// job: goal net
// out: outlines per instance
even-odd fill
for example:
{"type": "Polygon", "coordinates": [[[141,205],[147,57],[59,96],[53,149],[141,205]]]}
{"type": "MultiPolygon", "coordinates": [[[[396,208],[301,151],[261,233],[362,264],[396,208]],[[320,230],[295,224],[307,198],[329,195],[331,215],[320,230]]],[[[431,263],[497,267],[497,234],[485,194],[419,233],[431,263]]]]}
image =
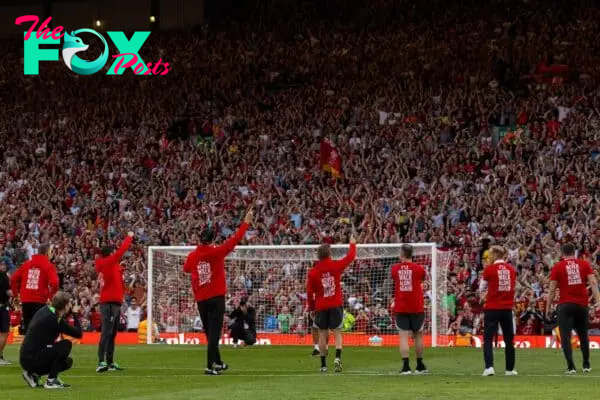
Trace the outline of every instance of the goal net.
{"type": "MultiPolygon", "coordinates": [[[[226,297],[227,315],[235,308],[242,297],[256,310],[257,344],[312,345],[311,329],[308,318],[305,284],[308,270],[316,260],[318,246],[238,246],[226,259],[228,292],[226,297]]],[[[370,346],[386,346],[399,344],[393,312],[394,289],[390,273],[392,265],[398,262],[402,244],[375,244],[371,245],[358,245],[356,259],[342,276],[344,299],[344,341],[346,345],[370,346]]],[[[148,281],[147,310],[148,326],[158,325],[161,340],[174,344],[192,344],[205,343],[201,322],[190,286],[190,277],[183,272],[183,263],[194,247],[148,247],[148,281]]],[[[426,312],[425,329],[427,346],[447,346],[448,317],[441,306],[447,291],[448,272],[453,252],[438,250],[433,243],[416,243],[414,247],[414,261],[423,265],[428,272],[428,280],[424,285],[426,312]]],[[[333,245],[332,258],[339,259],[347,253],[348,245],[333,245]]],[[[223,331],[222,344],[232,343],[228,333],[228,320],[226,315],[223,331]]],[[[148,329],[148,344],[157,341],[148,329]]]]}

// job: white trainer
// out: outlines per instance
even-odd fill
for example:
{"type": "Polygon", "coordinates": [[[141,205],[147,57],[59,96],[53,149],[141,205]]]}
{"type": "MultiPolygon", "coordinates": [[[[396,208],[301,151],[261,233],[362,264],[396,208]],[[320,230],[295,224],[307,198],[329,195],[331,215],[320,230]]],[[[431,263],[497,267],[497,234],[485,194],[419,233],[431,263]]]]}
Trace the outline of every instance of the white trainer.
{"type": "Polygon", "coordinates": [[[511,370],[513,371],[505,371],[505,375],[508,376],[517,376],[518,374],[519,373],[515,370],[511,370]]]}
{"type": "Polygon", "coordinates": [[[585,373],[589,373],[593,370],[592,369],[591,367],[585,367],[587,368],[583,368],[582,371],[585,373]]]}
{"type": "Polygon", "coordinates": [[[495,374],[494,368],[492,367],[485,369],[482,375],[485,376],[494,376],[495,374]]]}
{"type": "Polygon", "coordinates": [[[341,359],[337,358],[334,361],[334,370],[337,374],[338,373],[342,372],[343,368],[342,364],[341,359]]]}
{"type": "Polygon", "coordinates": [[[568,369],[565,371],[565,375],[573,375],[577,373],[576,369],[574,368],[572,369],[568,369]]]}
{"type": "Polygon", "coordinates": [[[27,384],[32,388],[35,388],[39,386],[39,378],[34,374],[30,373],[26,371],[23,371],[22,375],[27,384]]]}

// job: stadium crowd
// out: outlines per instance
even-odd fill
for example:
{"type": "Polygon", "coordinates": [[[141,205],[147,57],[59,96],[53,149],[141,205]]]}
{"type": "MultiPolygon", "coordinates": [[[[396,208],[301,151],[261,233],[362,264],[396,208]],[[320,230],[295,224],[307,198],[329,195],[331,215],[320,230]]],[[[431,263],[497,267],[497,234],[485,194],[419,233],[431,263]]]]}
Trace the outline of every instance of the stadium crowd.
{"type": "MultiPolygon", "coordinates": [[[[41,63],[39,76],[23,76],[22,42],[10,40],[0,61],[0,150],[3,164],[0,174],[0,241],[2,260],[13,271],[44,242],[51,242],[63,289],[75,294],[86,329],[99,330],[98,284],[92,263],[102,244],[119,242],[130,229],[137,237],[124,262],[130,301],[145,305],[147,245],[193,245],[206,225],[216,227],[221,238],[231,235],[248,205],[255,204],[257,220],[243,244],[291,244],[346,243],[355,229],[360,243],[431,242],[454,251],[442,310],[450,332],[480,329],[480,307],[475,290],[488,243],[504,244],[519,271],[519,333],[541,334],[548,272],[558,257],[558,244],[572,240],[595,266],[600,254],[599,232],[600,206],[598,170],[599,145],[598,42],[590,39],[600,32],[598,8],[573,9],[558,2],[491,2],[487,7],[469,7],[469,2],[436,1],[431,7],[381,0],[377,6],[360,4],[339,8],[334,0],[313,7],[340,10],[335,20],[310,18],[312,10],[306,8],[284,20],[277,18],[287,3],[271,4],[249,23],[230,20],[183,32],[152,33],[141,55],[170,61],[173,70],[166,76],[77,76],[60,63],[41,63]],[[342,177],[337,179],[321,169],[319,151],[321,138],[331,138],[342,161],[342,177]]],[[[229,266],[230,306],[247,295],[258,311],[259,329],[306,332],[304,285],[307,265],[269,265],[250,263],[229,266]]],[[[348,331],[392,332],[389,298],[381,290],[387,272],[354,266],[346,277],[348,331]]],[[[164,276],[157,297],[161,330],[200,330],[193,302],[167,288],[170,277],[164,276]]],[[[595,329],[600,329],[600,315],[591,316],[595,329]]]]}

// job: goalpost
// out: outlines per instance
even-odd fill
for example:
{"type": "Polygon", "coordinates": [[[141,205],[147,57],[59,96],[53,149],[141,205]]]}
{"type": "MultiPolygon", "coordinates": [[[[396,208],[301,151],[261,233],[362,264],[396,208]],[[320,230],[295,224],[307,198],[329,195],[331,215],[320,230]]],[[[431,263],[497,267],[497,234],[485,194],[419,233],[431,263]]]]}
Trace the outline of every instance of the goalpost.
{"type": "MultiPolygon", "coordinates": [[[[285,245],[281,246],[238,246],[228,257],[226,261],[228,292],[226,297],[227,313],[231,311],[241,297],[248,297],[248,302],[256,311],[257,340],[261,343],[261,338],[273,338],[273,344],[310,344],[311,327],[307,323],[305,283],[308,270],[316,260],[318,245],[285,245]]],[[[342,281],[345,303],[345,342],[351,345],[388,345],[397,342],[397,332],[393,315],[393,284],[390,274],[391,266],[398,262],[402,243],[394,244],[358,244],[356,259],[343,275],[342,281]]],[[[183,272],[183,264],[187,256],[195,247],[191,246],[150,246],[148,251],[147,302],[147,343],[153,343],[153,323],[157,324],[161,337],[193,337],[192,343],[199,343],[203,338],[198,313],[191,289],[189,276],[183,272]]],[[[428,280],[424,285],[426,312],[425,332],[427,345],[434,347],[447,345],[448,314],[441,305],[447,292],[448,271],[452,260],[452,251],[439,251],[434,243],[414,243],[413,261],[422,264],[428,272],[428,280]]],[[[332,258],[339,259],[347,253],[349,245],[332,245],[332,258]]]]}

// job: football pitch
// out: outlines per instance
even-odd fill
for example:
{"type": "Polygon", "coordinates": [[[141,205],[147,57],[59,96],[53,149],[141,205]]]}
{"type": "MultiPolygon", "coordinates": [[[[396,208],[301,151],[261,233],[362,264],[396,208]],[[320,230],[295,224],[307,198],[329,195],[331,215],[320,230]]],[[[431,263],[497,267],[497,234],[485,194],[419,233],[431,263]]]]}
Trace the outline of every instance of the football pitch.
{"type": "MultiPolygon", "coordinates": [[[[600,379],[600,353],[592,351],[592,366],[599,366],[593,373],[563,376],[564,362],[559,350],[517,349],[517,377],[504,377],[503,350],[496,350],[496,376],[483,378],[481,374],[483,369],[481,349],[449,348],[426,349],[425,361],[432,374],[425,376],[401,376],[398,372],[402,364],[396,348],[346,348],[343,353],[344,373],[318,373],[319,359],[309,356],[311,349],[306,347],[258,347],[239,349],[222,346],[222,357],[232,368],[220,377],[204,376],[205,348],[198,346],[169,346],[165,345],[126,347],[117,347],[116,358],[126,371],[95,374],[96,358],[96,347],[74,346],[74,368],[60,376],[73,387],[62,390],[31,389],[24,383],[18,363],[0,369],[0,399],[5,400],[46,399],[118,400],[123,399],[187,399],[217,400],[240,399],[248,400],[289,399],[313,400],[330,399],[348,400],[353,399],[375,400],[380,399],[469,399],[496,398],[500,399],[519,398],[550,400],[564,398],[592,398],[596,396],[600,379]]],[[[4,357],[16,362],[18,354],[18,346],[9,346],[4,357]]],[[[579,351],[575,350],[576,362],[579,368],[582,360],[579,351]]],[[[329,357],[330,368],[333,358],[329,357]]]]}

